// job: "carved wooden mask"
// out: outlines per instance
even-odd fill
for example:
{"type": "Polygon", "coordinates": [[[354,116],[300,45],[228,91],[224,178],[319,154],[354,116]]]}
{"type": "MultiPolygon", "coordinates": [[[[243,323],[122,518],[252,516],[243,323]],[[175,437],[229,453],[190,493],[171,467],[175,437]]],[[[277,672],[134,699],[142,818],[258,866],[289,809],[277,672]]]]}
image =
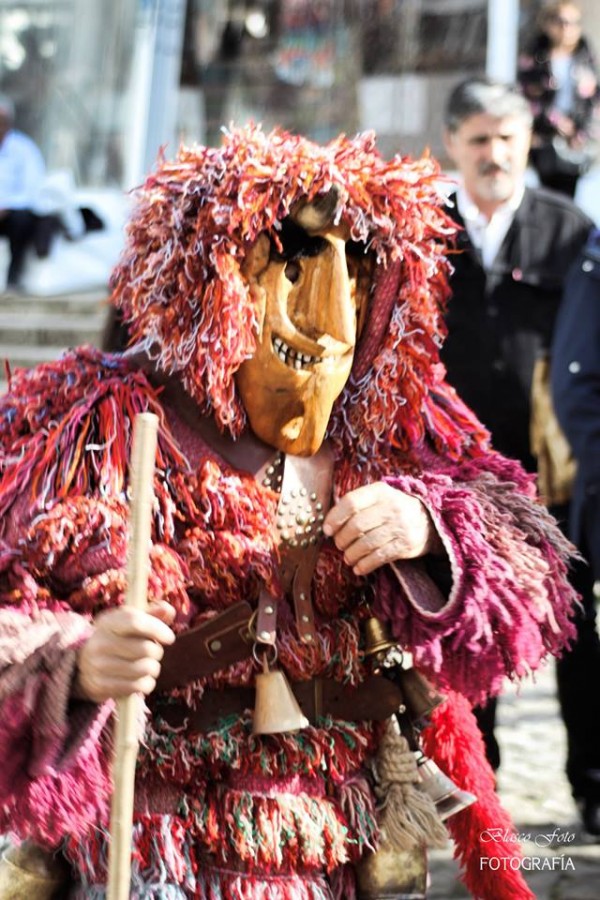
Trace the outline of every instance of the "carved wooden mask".
{"type": "Polygon", "coordinates": [[[279,450],[301,456],[313,455],[322,444],[334,402],[341,392],[350,374],[356,342],[366,312],[372,267],[372,259],[349,240],[346,226],[332,224],[332,214],[337,198],[334,192],[325,198],[297,209],[282,225],[281,248],[277,248],[267,235],[261,235],[246,257],[245,273],[255,298],[259,328],[257,348],[253,357],[242,364],[237,374],[237,383],[252,429],[259,438],[279,450]]]}

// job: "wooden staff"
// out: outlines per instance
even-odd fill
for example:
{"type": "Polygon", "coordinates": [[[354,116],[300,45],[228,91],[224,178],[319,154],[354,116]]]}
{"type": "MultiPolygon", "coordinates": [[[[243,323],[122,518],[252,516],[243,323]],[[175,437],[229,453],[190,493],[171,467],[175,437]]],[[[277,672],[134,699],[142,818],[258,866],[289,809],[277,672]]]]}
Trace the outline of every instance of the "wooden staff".
{"type": "MultiPolygon", "coordinates": [[[[132,834],[135,770],[138,747],[138,731],[140,698],[136,693],[118,700],[115,740],[115,756],[113,766],[113,790],[111,810],[109,861],[108,900],[127,900],[130,894],[132,834]]],[[[154,469],[156,452],[158,421],[156,414],[142,413],[135,416],[130,474],[131,496],[126,605],[141,610],[146,609],[148,580],[154,469]]]]}

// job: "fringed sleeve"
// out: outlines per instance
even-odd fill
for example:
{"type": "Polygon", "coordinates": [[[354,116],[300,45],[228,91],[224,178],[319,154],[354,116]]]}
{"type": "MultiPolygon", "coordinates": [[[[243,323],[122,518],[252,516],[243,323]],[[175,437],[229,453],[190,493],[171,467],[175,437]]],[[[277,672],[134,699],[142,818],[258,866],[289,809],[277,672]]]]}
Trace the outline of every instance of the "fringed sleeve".
{"type": "Polygon", "coordinates": [[[107,746],[102,731],[111,711],[111,704],[98,705],[71,699],[71,686],[76,664],[77,650],[90,633],[91,625],[84,617],[73,613],[44,610],[28,615],[13,609],[2,609],[0,613],[0,774],[0,828],[51,846],[57,844],[66,832],[81,834],[92,822],[105,820],[110,789],[106,754],[107,746]]]}
{"type": "MultiPolygon", "coordinates": [[[[142,374],[132,371],[125,361],[83,347],[55,363],[17,372],[11,379],[11,390],[0,399],[0,759],[0,829],[53,846],[67,834],[77,837],[91,826],[106,821],[111,786],[108,767],[111,704],[95,705],[71,697],[78,650],[91,633],[93,616],[124,601],[128,524],[127,473],[131,439],[131,421],[136,412],[151,409],[162,417],[158,467],[172,470],[181,460],[165,429],[158,400],[142,374]]],[[[173,530],[174,503],[158,481],[148,593],[149,599],[164,598],[176,607],[181,628],[190,612],[185,568],[177,553],[167,545],[173,530]]]]}
{"type": "Polygon", "coordinates": [[[434,675],[439,685],[461,692],[475,704],[500,691],[504,677],[517,678],[538,667],[546,653],[559,654],[575,633],[570,617],[576,597],[567,580],[567,563],[572,550],[553,519],[535,499],[534,485],[518,464],[491,453],[480,460],[424,472],[420,476],[406,475],[387,479],[395,487],[422,500],[431,515],[447,553],[452,574],[452,586],[448,596],[443,596],[428,576],[423,562],[402,562],[381,572],[377,614],[391,621],[394,636],[413,651],[417,665],[434,675]]]}
{"type": "MultiPolygon", "coordinates": [[[[0,579],[0,643],[0,756],[5,762],[0,773],[0,830],[7,829],[43,844],[56,845],[66,833],[78,837],[93,824],[106,822],[111,785],[108,761],[111,736],[109,725],[112,703],[99,705],[72,698],[72,685],[77,663],[77,652],[92,631],[92,617],[101,610],[122,603],[125,593],[126,517],[122,501],[104,502],[78,497],[57,503],[46,513],[39,513],[12,554],[5,548],[5,567],[0,579]]],[[[183,586],[184,574],[176,553],[157,543],[150,550],[149,599],[163,598],[177,605],[183,623],[187,609],[187,595],[183,586]]]]}

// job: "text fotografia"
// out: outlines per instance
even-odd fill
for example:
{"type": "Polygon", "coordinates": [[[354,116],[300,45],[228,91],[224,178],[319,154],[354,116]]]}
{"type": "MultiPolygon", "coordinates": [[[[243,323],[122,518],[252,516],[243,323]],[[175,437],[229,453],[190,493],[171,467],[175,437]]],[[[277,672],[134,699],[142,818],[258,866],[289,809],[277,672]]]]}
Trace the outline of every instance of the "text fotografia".
{"type": "Polygon", "coordinates": [[[551,832],[534,834],[532,833],[515,833],[509,832],[500,828],[496,829],[489,829],[481,833],[481,843],[499,842],[508,843],[518,843],[525,842],[534,843],[535,846],[548,848],[554,845],[569,844],[573,842],[576,836],[575,832],[564,831],[557,827],[551,832]]]}
{"type": "Polygon", "coordinates": [[[561,855],[560,856],[544,857],[502,857],[480,858],[480,870],[487,869],[494,871],[519,870],[530,871],[556,871],[575,870],[574,860],[570,857],[561,855]]]}

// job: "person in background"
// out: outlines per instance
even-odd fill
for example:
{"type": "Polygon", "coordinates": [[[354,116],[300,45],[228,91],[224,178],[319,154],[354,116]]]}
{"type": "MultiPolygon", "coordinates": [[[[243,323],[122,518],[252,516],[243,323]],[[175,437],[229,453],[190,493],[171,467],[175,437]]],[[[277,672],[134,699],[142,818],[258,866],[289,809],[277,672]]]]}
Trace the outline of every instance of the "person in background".
{"type": "MultiPolygon", "coordinates": [[[[451,215],[463,229],[459,236],[450,283],[452,293],[446,317],[448,335],[441,354],[451,384],[491,432],[493,446],[503,454],[518,459],[529,472],[536,472],[537,462],[530,448],[531,394],[535,363],[548,352],[567,273],[592,228],[592,221],[566,197],[550,191],[525,187],[524,179],[531,137],[532,113],[517,87],[477,77],[461,82],[448,97],[445,115],[445,146],[460,175],[461,181],[451,200],[451,215]]],[[[600,696],[589,693],[586,670],[579,658],[589,650],[597,679],[600,674],[596,651],[598,638],[584,615],[577,620],[578,638],[575,648],[557,663],[559,697],[569,743],[567,773],[575,796],[584,805],[584,827],[591,833],[600,834],[600,796],[593,772],[600,769],[600,739],[589,730],[590,720],[600,721],[600,696]]],[[[501,754],[494,734],[495,701],[478,710],[478,717],[492,765],[498,769],[501,754]]],[[[589,568],[582,560],[571,569],[570,579],[588,606],[593,603],[593,584],[589,568]]],[[[567,504],[548,501],[558,521],[567,522],[567,504]]]]}
{"type": "Polygon", "coordinates": [[[10,259],[6,284],[8,290],[19,290],[27,248],[33,240],[36,224],[33,208],[45,177],[45,166],[41,152],[31,138],[14,128],[14,105],[8,97],[0,95],[0,235],[8,238],[10,246],[10,259]]]}
{"type": "MultiPolygon", "coordinates": [[[[575,454],[578,468],[571,510],[571,537],[582,548],[590,562],[594,577],[600,580],[600,231],[595,229],[572,269],[566,284],[565,295],[556,324],[552,353],[552,389],[556,413],[575,454]]],[[[600,644],[595,630],[596,612],[594,602],[587,602],[584,613],[587,621],[586,633],[589,646],[583,651],[582,676],[588,686],[596,683],[600,666],[600,644]]],[[[589,717],[589,728],[595,742],[599,742],[600,723],[597,717],[589,717]]],[[[600,798],[600,767],[590,772],[594,779],[596,796],[600,798]]]]}
{"type": "Polygon", "coordinates": [[[552,389],[556,412],[576,456],[578,467],[571,513],[572,536],[579,546],[584,546],[596,579],[600,579],[600,230],[594,230],[569,275],[565,290],[565,297],[558,316],[552,352],[552,389]]]}
{"type": "Polygon", "coordinates": [[[573,196],[579,178],[594,159],[593,139],[595,114],[600,100],[600,91],[597,68],[589,41],[582,35],[581,11],[577,3],[566,0],[560,0],[543,6],[540,17],[540,29],[519,61],[518,79],[524,94],[530,103],[534,116],[531,161],[543,185],[573,196]]]}

